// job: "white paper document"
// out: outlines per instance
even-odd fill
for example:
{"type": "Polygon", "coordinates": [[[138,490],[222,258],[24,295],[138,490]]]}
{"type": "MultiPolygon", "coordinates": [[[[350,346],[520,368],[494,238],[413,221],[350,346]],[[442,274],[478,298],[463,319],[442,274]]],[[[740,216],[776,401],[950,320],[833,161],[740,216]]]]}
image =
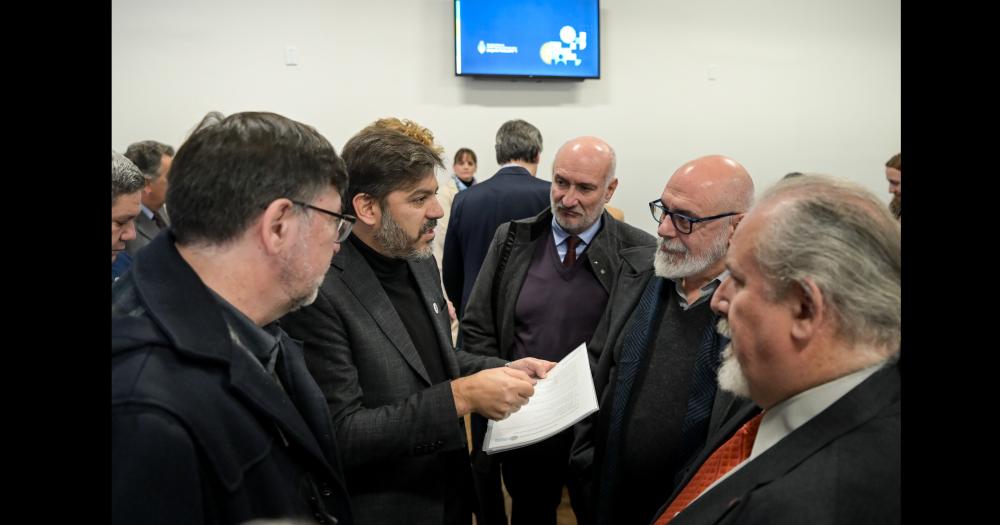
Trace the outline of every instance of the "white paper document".
{"type": "Polygon", "coordinates": [[[539,442],[560,432],[599,409],[587,354],[585,342],[571,352],[549,371],[546,378],[538,380],[532,397],[521,409],[502,421],[489,420],[483,450],[488,454],[516,448],[539,442]]]}

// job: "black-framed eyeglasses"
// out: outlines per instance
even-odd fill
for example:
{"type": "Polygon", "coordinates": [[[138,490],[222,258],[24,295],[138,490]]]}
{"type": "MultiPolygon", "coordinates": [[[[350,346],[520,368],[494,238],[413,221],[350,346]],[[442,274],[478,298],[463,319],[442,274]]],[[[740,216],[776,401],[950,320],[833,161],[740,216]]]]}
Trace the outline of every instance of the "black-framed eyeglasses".
{"type": "Polygon", "coordinates": [[[337,235],[336,242],[342,242],[346,240],[352,229],[353,225],[357,220],[355,216],[348,214],[342,214],[299,201],[289,199],[294,204],[327,214],[338,219],[337,228],[337,235]]]}
{"type": "Polygon", "coordinates": [[[727,212],[722,214],[701,218],[693,218],[671,211],[664,206],[660,198],[649,203],[649,207],[653,217],[657,223],[662,223],[664,217],[669,215],[674,226],[677,231],[684,234],[691,234],[694,224],[718,219],[739,214],[741,212],[727,212]]]}

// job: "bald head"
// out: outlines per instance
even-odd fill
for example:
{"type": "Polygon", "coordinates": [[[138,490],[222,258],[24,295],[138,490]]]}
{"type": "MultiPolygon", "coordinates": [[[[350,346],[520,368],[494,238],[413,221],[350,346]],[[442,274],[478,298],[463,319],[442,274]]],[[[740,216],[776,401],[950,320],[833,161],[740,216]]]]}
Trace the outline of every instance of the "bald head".
{"type": "Polygon", "coordinates": [[[719,210],[712,214],[732,211],[745,212],[752,203],[754,188],[753,181],[745,168],[732,158],[720,155],[709,155],[687,162],[676,170],[668,183],[667,187],[700,201],[711,208],[719,210]]]}
{"type": "Polygon", "coordinates": [[[616,165],[616,156],[613,148],[602,139],[591,136],[583,136],[569,140],[560,147],[556,154],[553,166],[553,175],[560,165],[564,166],[571,164],[581,168],[602,173],[605,185],[609,184],[614,177],[616,165]]]}
{"type": "Polygon", "coordinates": [[[656,233],[660,238],[654,265],[656,276],[673,279],[682,279],[686,293],[695,291],[722,272],[728,241],[753,200],[753,182],[744,167],[733,159],[724,156],[712,155],[693,160],[682,165],[669,180],[658,203],[651,203],[651,209],[656,217],[658,206],[662,219],[656,233]]]}
{"type": "Polygon", "coordinates": [[[563,229],[572,234],[579,234],[593,225],[601,216],[604,210],[604,206],[611,198],[619,182],[614,176],[616,160],[614,150],[602,139],[590,136],[583,136],[571,140],[560,146],[553,163],[553,171],[551,191],[551,202],[552,212],[557,222],[563,229]]]}

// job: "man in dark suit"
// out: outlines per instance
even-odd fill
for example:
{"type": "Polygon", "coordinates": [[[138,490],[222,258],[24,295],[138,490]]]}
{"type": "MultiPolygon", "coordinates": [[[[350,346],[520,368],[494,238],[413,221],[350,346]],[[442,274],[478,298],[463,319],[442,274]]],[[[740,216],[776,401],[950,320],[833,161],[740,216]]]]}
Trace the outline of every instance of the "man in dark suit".
{"type": "Polygon", "coordinates": [[[549,207],[550,183],[535,177],[542,149],[542,135],[536,127],[523,120],[512,120],[504,123],[496,134],[496,160],[502,166],[494,176],[459,193],[452,204],[450,226],[446,234],[442,270],[445,289],[460,318],[463,313],[480,269],[497,227],[509,221],[532,217],[549,207]]]}
{"type": "Polygon", "coordinates": [[[731,235],[753,199],[753,182],[743,166],[728,157],[711,155],[685,163],[672,175],[659,199],[649,204],[653,217],[658,223],[658,247],[643,246],[622,250],[622,266],[604,314],[589,344],[600,411],[576,426],[576,438],[571,456],[571,469],[594,505],[576,509],[582,523],[646,525],[671,491],[671,481],[712,432],[735,409],[732,395],[718,395],[715,377],[721,351],[726,342],[715,330],[716,317],[710,308],[710,297],[726,274],[723,259],[731,235]]]}
{"type": "Polygon", "coordinates": [[[135,219],[140,212],[141,191],[145,183],[144,178],[139,170],[133,163],[123,156],[112,150],[112,247],[111,251],[112,271],[112,283],[125,273],[131,263],[131,259],[124,250],[128,241],[135,238],[136,234],[135,219]]]}
{"type": "MultiPolygon", "coordinates": [[[[507,223],[499,227],[478,277],[461,324],[465,346],[475,352],[510,359],[529,356],[559,361],[583,342],[588,342],[603,312],[620,263],[620,251],[642,245],[655,246],[655,237],[614,219],[603,210],[617,187],[615,150],[598,137],[579,137],[564,144],[557,152],[553,164],[550,208],[535,217],[507,223]],[[506,260],[502,271],[498,268],[501,257],[506,260]]],[[[511,523],[517,525],[531,523],[554,525],[567,474],[568,460],[573,431],[569,429],[537,444],[486,457],[482,450],[483,432],[474,437],[477,470],[484,473],[484,491],[492,492],[492,522],[506,523],[499,480],[499,469],[512,500],[511,523]]],[[[579,495],[572,485],[569,490],[575,506],[579,495]]]]}
{"type": "Polygon", "coordinates": [[[731,420],[694,461],[655,523],[880,524],[900,523],[900,375],[896,362],[900,341],[901,246],[899,225],[877,197],[856,184],[825,177],[807,175],[779,182],[762,197],[737,229],[725,261],[731,273],[713,297],[712,306],[724,319],[719,328],[733,339],[724,354],[718,378],[721,388],[753,400],[764,412],[754,406],[731,420]],[[723,459],[738,447],[744,450],[732,462],[723,459]]]}
{"type": "Polygon", "coordinates": [[[226,118],[211,112],[179,150],[169,195],[174,218],[173,226],[137,255],[131,270],[112,286],[112,523],[196,523],[239,524],[258,519],[305,519],[323,524],[351,524],[352,517],[327,407],[322,392],[307,371],[301,347],[273,323],[283,314],[313,301],[329,263],[351,228],[352,217],[340,213],[342,192],[348,183],[344,164],[331,145],[313,128],[272,113],[237,113],[226,118]]]}
{"type": "Polygon", "coordinates": [[[136,237],[125,244],[127,252],[133,258],[138,250],[145,246],[162,230],[169,226],[169,219],[165,212],[164,204],[166,200],[169,173],[174,153],[174,147],[152,140],[148,140],[130,144],[124,155],[138,167],[146,179],[141,198],[141,212],[136,219],[136,237]]]}
{"type": "Polygon", "coordinates": [[[442,210],[435,197],[437,185],[434,169],[443,163],[430,145],[394,130],[370,126],[352,137],[342,150],[351,178],[345,207],[358,217],[357,227],[329,268],[316,303],[282,318],[282,326],[305,343],[307,365],[326,395],[339,444],[343,444],[346,478],[358,524],[468,524],[475,503],[463,416],[473,412],[501,420],[524,404],[533,392],[534,376],[543,376],[554,363],[529,358],[511,362],[455,350],[451,343],[450,322],[430,244],[442,210]]]}

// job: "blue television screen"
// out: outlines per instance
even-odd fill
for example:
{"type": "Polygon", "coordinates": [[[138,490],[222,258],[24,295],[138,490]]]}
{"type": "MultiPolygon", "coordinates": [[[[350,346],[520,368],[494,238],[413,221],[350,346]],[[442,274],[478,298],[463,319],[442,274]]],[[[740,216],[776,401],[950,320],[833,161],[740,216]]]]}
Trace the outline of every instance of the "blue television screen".
{"type": "Polygon", "coordinates": [[[545,78],[600,78],[599,0],[455,0],[455,75],[545,78]]]}

